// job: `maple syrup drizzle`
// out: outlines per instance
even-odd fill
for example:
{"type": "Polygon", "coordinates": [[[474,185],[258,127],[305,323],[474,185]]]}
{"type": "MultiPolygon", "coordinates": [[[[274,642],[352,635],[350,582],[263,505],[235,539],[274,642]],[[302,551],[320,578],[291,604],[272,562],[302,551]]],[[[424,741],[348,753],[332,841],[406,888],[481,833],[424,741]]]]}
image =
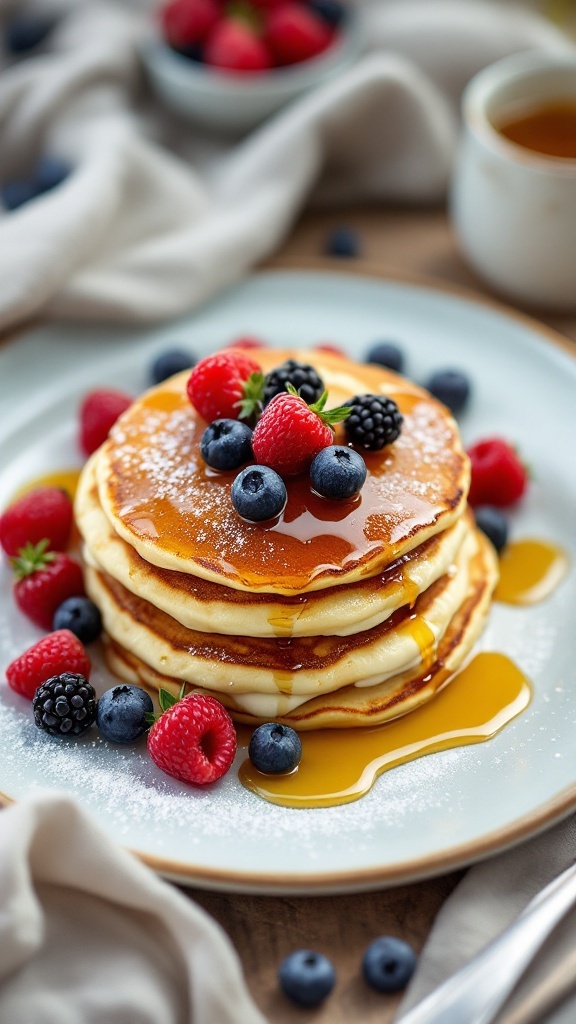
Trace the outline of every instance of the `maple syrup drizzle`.
{"type": "Polygon", "coordinates": [[[510,543],[501,554],[499,562],[500,576],[494,595],[494,600],[513,605],[531,605],[544,600],[554,591],[567,573],[569,566],[567,553],[555,544],[535,539],[524,539],[510,543]]]}
{"type": "Polygon", "coordinates": [[[38,476],[18,489],[12,497],[13,502],[29,491],[42,487],[56,487],[66,491],[72,500],[74,499],[81,470],[77,468],[62,469],[38,476]]]}
{"type": "MultiPolygon", "coordinates": [[[[531,686],[517,666],[506,656],[498,653],[483,652],[478,654],[428,703],[404,716],[383,725],[365,728],[320,730],[300,733],[303,750],[299,767],[291,774],[275,776],[258,772],[247,758],[240,767],[239,778],[244,786],[269,802],[291,807],[315,807],[339,805],[359,799],[371,788],[378,775],[400,764],[412,761],[429,753],[488,740],[525,709],[531,698],[531,686]]],[[[245,740],[245,731],[241,731],[239,740],[245,740]]]]}

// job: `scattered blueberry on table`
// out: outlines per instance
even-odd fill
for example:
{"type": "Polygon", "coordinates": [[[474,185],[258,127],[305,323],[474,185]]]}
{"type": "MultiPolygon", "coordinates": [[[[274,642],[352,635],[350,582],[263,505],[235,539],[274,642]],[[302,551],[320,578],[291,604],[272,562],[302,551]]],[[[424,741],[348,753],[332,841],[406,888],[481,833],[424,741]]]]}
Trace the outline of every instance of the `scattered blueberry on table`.
{"type": "Polygon", "coordinates": [[[346,227],[337,227],[330,232],[326,238],[325,249],[327,255],[343,258],[354,258],[358,256],[360,251],[359,239],[357,234],[353,229],[346,227]]]}
{"type": "Polygon", "coordinates": [[[402,373],[404,368],[404,355],[400,347],[392,341],[377,341],[368,350],[365,362],[372,363],[382,366],[398,373],[402,373]]]}
{"type": "Polygon", "coordinates": [[[197,361],[194,355],[190,351],[180,348],[174,347],[158,354],[151,364],[150,371],[150,377],[153,384],[158,384],[179,372],[192,368],[197,361]]]}
{"type": "Polygon", "coordinates": [[[153,711],[153,702],[149,694],[143,688],[129,684],[122,684],[107,690],[99,699],[97,705],[97,726],[102,738],[111,742],[122,744],[132,743],[142,735],[147,730],[149,723],[148,717],[153,711]]]}
{"type": "Polygon", "coordinates": [[[303,1007],[315,1007],[325,1000],[334,988],[336,977],[334,968],[330,960],[323,954],[310,950],[299,950],[288,955],[281,963],[278,972],[280,987],[283,993],[294,1002],[303,1007]]]}
{"type": "Polygon", "coordinates": [[[232,470],[238,468],[253,457],[252,448],[252,429],[244,422],[232,419],[223,418],[214,421],[205,429],[202,435],[200,445],[201,453],[204,460],[210,467],[222,471],[232,470]]]}
{"type": "Polygon", "coordinates": [[[337,0],[309,0],[308,5],[309,9],[313,11],[328,24],[336,28],[341,26],[345,23],[347,13],[344,5],[337,0]]]}
{"type": "Polygon", "coordinates": [[[462,412],[469,400],[471,392],[470,381],[464,373],[455,369],[442,369],[432,374],[424,386],[429,390],[431,394],[446,405],[454,415],[462,412]]]}
{"type": "Polygon", "coordinates": [[[509,529],[508,520],[500,509],[493,506],[485,505],[475,508],[474,513],[477,526],[490,540],[498,553],[502,551],[506,545],[508,540],[509,529]]]}
{"type": "Polygon", "coordinates": [[[360,454],[353,449],[342,445],[330,445],[319,452],[315,457],[310,468],[310,475],[313,487],[323,497],[338,500],[347,499],[358,493],[365,481],[367,473],[366,463],[360,454]]]}
{"type": "Polygon", "coordinates": [[[412,947],[402,940],[392,936],[381,936],[372,942],[365,951],[362,963],[363,974],[366,981],[370,986],[381,992],[393,993],[403,990],[412,976],[416,965],[417,959],[412,947]]]}
{"type": "Polygon", "coordinates": [[[302,755],[302,744],[297,732],[291,728],[280,723],[270,722],[257,727],[254,731],[250,740],[248,752],[250,760],[257,770],[267,774],[283,774],[293,771],[298,765],[302,755]]]}
{"type": "Polygon", "coordinates": [[[0,188],[0,197],[5,208],[11,211],[16,209],[33,199],[53,189],[62,183],[69,175],[72,169],[69,163],[57,157],[51,156],[45,156],[38,161],[34,168],[30,177],[10,180],[4,183],[0,188]]]}
{"type": "Polygon", "coordinates": [[[84,644],[89,644],[98,638],[102,630],[102,620],[100,610],[87,596],[72,596],[63,601],[55,611],[52,626],[53,630],[68,629],[84,644]]]}
{"type": "Polygon", "coordinates": [[[4,44],[6,51],[14,56],[18,56],[32,51],[46,40],[56,25],[59,19],[52,15],[45,15],[28,13],[15,16],[9,19],[4,29],[4,44]]]}

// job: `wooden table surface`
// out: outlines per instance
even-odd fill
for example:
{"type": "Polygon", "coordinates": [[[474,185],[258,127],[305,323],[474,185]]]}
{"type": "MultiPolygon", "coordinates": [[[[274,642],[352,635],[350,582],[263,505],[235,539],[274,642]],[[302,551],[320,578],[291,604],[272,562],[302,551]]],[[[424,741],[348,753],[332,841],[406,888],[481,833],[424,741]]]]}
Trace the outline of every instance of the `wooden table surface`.
{"type": "MultiPolygon", "coordinates": [[[[421,949],[438,910],[460,878],[458,872],[427,881],[364,894],[316,897],[268,897],[214,893],[193,889],[185,890],[225,928],[241,958],[249,987],[270,1024],[307,1024],[351,1024],[386,1024],[391,1021],[400,998],[374,993],[362,980],[360,970],[362,955],[369,941],[383,934],[393,934],[411,943],[417,952],[421,949]],[[278,990],[276,974],[278,964],[288,952],[305,947],[321,951],[333,960],[337,973],[337,987],[321,1008],[309,1011],[294,1007],[278,990]]],[[[279,259],[295,263],[321,257],[327,231],[338,224],[352,227],[358,232],[362,258],[384,273],[424,275],[486,295],[491,294],[465,264],[459,254],[445,213],[438,210],[370,210],[339,211],[337,215],[326,213],[305,216],[282,247],[279,259]]],[[[576,352],[576,315],[561,316],[523,309],[570,339],[567,345],[576,352]]],[[[361,269],[358,260],[332,260],[339,269],[361,269]]]]}

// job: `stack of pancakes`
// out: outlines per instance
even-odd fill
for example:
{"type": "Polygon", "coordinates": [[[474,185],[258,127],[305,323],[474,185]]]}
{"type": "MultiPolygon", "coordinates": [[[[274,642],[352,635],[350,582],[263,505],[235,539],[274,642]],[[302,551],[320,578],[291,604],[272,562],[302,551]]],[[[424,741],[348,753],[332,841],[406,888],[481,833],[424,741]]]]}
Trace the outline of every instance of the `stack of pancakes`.
{"type": "MultiPolygon", "coordinates": [[[[229,491],[235,472],[218,473],[204,464],[199,441],[206,426],[186,397],[187,373],[179,374],[146,393],[124,414],[82,472],[76,500],[76,519],[84,541],[86,590],[102,611],[109,666],[121,679],[177,693],[183,682],[222,701],[235,719],[252,724],[277,719],[298,729],[371,725],[399,716],[428,700],[462,664],[483,626],[498,573],[494,550],[477,529],[467,506],[469,467],[456,424],[447,409],[418,386],[389,371],[323,352],[262,350],[256,356],[265,373],[290,357],[314,364],[329,391],[329,408],[360,394],[386,394],[395,400],[405,420],[399,440],[377,452],[363,452],[369,472],[359,496],[339,502],[314,494],[307,473],[287,480],[288,502],[280,518],[264,523],[247,523],[233,509],[229,491]]],[[[339,427],[335,443],[345,441],[339,427]]]]}

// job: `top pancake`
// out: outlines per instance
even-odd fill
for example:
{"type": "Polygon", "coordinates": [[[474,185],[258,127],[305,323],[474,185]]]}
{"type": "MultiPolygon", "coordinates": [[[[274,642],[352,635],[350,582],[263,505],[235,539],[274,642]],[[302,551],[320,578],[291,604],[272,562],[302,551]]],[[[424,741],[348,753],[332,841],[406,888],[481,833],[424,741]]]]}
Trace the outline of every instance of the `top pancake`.
{"type": "MultiPolygon", "coordinates": [[[[378,452],[363,452],[369,473],[359,496],[342,502],[323,499],[311,490],[308,473],[287,480],[288,500],[282,516],[265,523],[249,523],[240,518],[231,504],[230,487],[236,472],[219,473],[204,465],[198,444],[206,425],[189,403],[186,393],[187,370],[147,392],[121,417],[95,459],[100,504],[114,530],[147,561],[159,567],[187,573],[237,589],[289,594],[321,589],[373,575],[389,563],[455,522],[465,506],[469,482],[469,463],[461,445],[457,426],[447,409],[418,386],[391,372],[322,352],[303,350],[259,350],[255,356],[265,373],[290,357],[314,364],[329,390],[329,407],[343,404],[357,393],[387,394],[396,401],[405,419],[400,439],[378,452]]],[[[345,441],[342,430],[336,429],[336,443],[345,441]]]]}

